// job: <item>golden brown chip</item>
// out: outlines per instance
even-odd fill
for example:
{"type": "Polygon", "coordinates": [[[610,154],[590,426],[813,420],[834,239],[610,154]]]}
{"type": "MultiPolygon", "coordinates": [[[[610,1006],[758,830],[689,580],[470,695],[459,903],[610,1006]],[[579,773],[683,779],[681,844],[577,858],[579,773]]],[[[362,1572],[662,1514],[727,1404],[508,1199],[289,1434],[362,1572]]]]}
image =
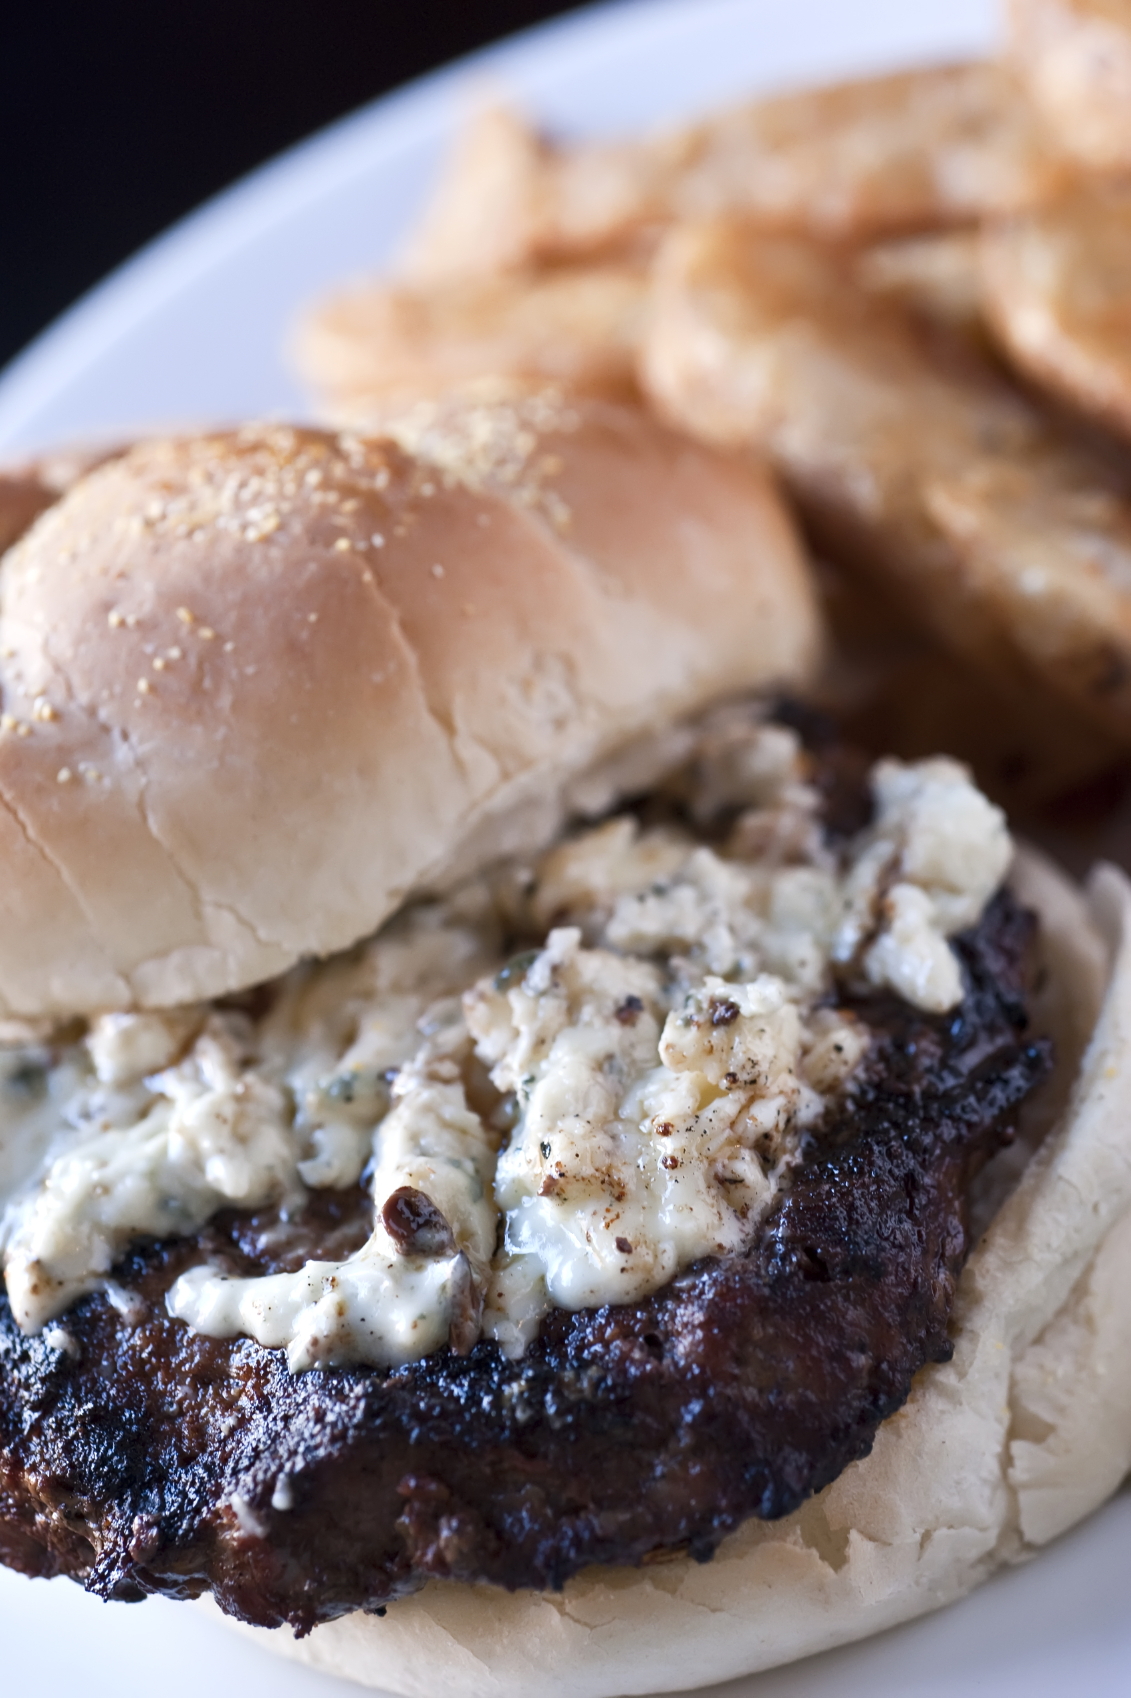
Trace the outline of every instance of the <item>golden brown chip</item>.
{"type": "Polygon", "coordinates": [[[932,323],[980,339],[983,325],[979,265],[979,241],[976,231],[965,229],[921,236],[897,238],[869,245],[860,252],[855,268],[855,281],[870,294],[893,302],[932,323]]]}
{"type": "Polygon", "coordinates": [[[739,213],[764,227],[853,241],[960,225],[992,213],[1033,205],[1055,192],[1067,169],[1046,141],[1011,76],[993,63],[973,62],[866,78],[758,100],[683,128],[641,139],[554,147],[511,114],[485,113],[462,142],[409,257],[414,273],[435,274],[602,252],[675,221],[739,213]]]}
{"type": "Polygon", "coordinates": [[[821,563],[817,578],[835,644],[816,699],[833,714],[849,739],[879,756],[891,753],[908,761],[928,757],[943,749],[970,765],[980,785],[1028,833],[1047,828],[1049,806],[1121,771],[1126,759],[1126,748],[1052,693],[1012,692],[1003,681],[988,679],[928,636],[893,604],[880,585],[856,573],[821,563]]]}
{"type": "Polygon", "coordinates": [[[946,351],[854,285],[846,258],[801,242],[761,236],[730,223],[674,231],[661,255],[644,364],[645,381],[665,413],[711,441],[764,444],[785,478],[824,551],[854,562],[900,596],[909,615],[990,679],[1014,693],[1050,688],[1124,741],[1131,741],[1131,503],[1120,475],[1099,453],[1068,438],[1063,427],[960,344],[946,351]]]}
{"type": "Polygon", "coordinates": [[[987,228],[982,240],[982,271],[986,310],[992,324],[1013,359],[1028,374],[1066,400],[1120,431],[1131,435],[1131,182],[1102,181],[1083,186],[1046,209],[987,228]]]}
{"type": "Polygon", "coordinates": [[[529,233],[549,156],[549,148],[521,116],[505,107],[489,107],[478,112],[456,139],[425,215],[409,242],[402,270],[415,280],[429,281],[450,277],[489,273],[522,263],[529,254],[529,233]]]}
{"type": "Polygon", "coordinates": [[[625,263],[438,281],[430,285],[368,285],[340,294],[312,311],[300,326],[293,352],[300,371],[335,418],[369,413],[371,402],[437,394],[487,375],[540,384],[548,381],[607,395],[629,396],[635,391],[635,366],[642,330],[647,284],[645,268],[625,263]]]}
{"type": "Polygon", "coordinates": [[[872,77],[768,99],[709,120],[686,137],[686,163],[673,185],[672,208],[678,218],[693,218],[739,212],[763,225],[837,239],[930,229],[969,222],[993,210],[1029,205],[1045,197],[1063,174],[1011,77],[993,63],[975,62],[872,77]]]}
{"type": "Polygon", "coordinates": [[[1131,168],[1131,4],[1126,0],[1008,0],[1010,57],[1035,104],[1063,149],[1087,165],[1101,169],[1131,168]]]}
{"type": "Polygon", "coordinates": [[[544,137],[520,114],[502,106],[478,112],[457,139],[420,225],[408,241],[400,273],[415,282],[488,274],[504,269],[598,255],[646,257],[654,246],[653,226],[670,221],[669,186],[686,150],[683,136],[598,144],[556,145],[544,137]]]}

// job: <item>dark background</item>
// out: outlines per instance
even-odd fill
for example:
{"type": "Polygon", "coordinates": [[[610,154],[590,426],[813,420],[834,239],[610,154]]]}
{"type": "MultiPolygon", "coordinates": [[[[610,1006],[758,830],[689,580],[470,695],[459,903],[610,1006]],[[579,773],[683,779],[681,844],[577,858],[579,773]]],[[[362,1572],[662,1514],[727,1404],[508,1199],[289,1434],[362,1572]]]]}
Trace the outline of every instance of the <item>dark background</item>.
{"type": "Polygon", "coordinates": [[[0,366],[92,283],[161,229],[227,183],[306,134],[403,81],[474,47],[575,6],[538,0],[32,0],[0,0],[0,366]]]}

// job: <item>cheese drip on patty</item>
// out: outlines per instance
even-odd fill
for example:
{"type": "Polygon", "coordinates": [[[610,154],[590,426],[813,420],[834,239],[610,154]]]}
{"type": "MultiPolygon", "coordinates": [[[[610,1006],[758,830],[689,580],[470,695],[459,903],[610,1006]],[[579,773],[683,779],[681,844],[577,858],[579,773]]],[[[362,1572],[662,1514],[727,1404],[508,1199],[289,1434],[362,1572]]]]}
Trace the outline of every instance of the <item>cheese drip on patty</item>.
{"type": "Polygon", "coordinates": [[[364,1248],[342,1262],[311,1262],[297,1272],[238,1280],[209,1265],[187,1271],[168,1292],[169,1312],[200,1332],[286,1349],[291,1370],[356,1362],[388,1366],[487,1336],[519,1356],[547,1310],[640,1300],[700,1257],[743,1250],[833,1099],[850,1087],[870,1040],[864,1024],[837,1002],[845,988],[886,987],[919,1008],[942,1014],[962,999],[961,971],[948,939],[977,920],[1007,871],[1011,849],[1003,818],[954,761],[881,762],[871,772],[874,820],[846,845],[829,842],[806,756],[793,732],[735,708],[713,717],[668,787],[667,823],[646,829],[629,813],[567,836],[532,866],[509,865],[401,915],[366,945],[326,963],[302,966],[270,988],[261,1014],[254,998],[157,1014],[109,1013],[80,1035],[30,1034],[4,1052],[0,1241],[9,1300],[23,1330],[40,1331],[85,1292],[116,1291],[111,1270],[134,1241],[195,1233],[221,1208],[300,1210],[311,1189],[371,1186],[375,1227],[364,1248]]]}

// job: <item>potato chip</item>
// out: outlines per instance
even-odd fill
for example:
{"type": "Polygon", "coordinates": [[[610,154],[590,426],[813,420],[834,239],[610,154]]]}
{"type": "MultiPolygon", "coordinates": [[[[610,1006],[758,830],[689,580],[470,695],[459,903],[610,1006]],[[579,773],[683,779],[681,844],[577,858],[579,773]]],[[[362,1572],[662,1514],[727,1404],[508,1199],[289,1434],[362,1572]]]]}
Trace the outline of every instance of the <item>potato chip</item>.
{"type": "Polygon", "coordinates": [[[438,281],[428,285],[368,285],[337,295],[310,313],[300,326],[293,351],[299,370],[333,416],[356,415],[370,401],[436,394],[488,375],[625,396],[635,391],[635,364],[642,332],[647,283],[645,268],[626,263],[438,281]]]}
{"type": "Polygon", "coordinates": [[[450,277],[485,274],[522,263],[528,257],[530,228],[535,219],[537,200],[548,165],[550,149],[520,115],[500,105],[479,110],[456,139],[425,215],[409,241],[401,268],[405,276],[424,282],[450,277]]]}
{"type": "Polygon", "coordinates": [[[1088,166],[1101,169],[1131,168],[1131,4],[1126,0],[1008,0],[1010,58],[1039,111],[1062,148],[1088,166]]]}
{"type": "Polygon", "coordinates": [[[821,562],[817,576],[834,641],[830,663],[818,689],[818,703],[831,712],[849,740],[876,755],[891,754],[910,761],[928,757],[943,749],[970,765],[980,786],[1028,832],[1046,828],[1049,806],[1119,772],[1126,761],[1126,748],[1050,692],[1012,691],[1001,680],[991,680],[936,643],[896,607],[874,580],[821,562]]]}
{"type": "Polygon", "coordinates": [[[1044,198],[1064,174],[1010,76],[992,63],[974,62],[889,74],[771,98],[708,120],[686,138],[686,163],[672,187],[671,208],[680,219],[739,213],[762,225],[836,239],[930,229],[968,222],[993,211],[1030,205],[1044,198]]]}
{"type": "Polygon", "coordinates": [[[411,269],[422,275],[604,252],[676,221],[738,212],[763,227],[854,240],[947,227],[1037,203],[1056,191],[1067,171],[1008,73],[986,61],[871,77],[762,99],[670,132],[639,139],[557,146],[547,143],[513,114],[484,113],[461,143],[410,255],[411,269]]]}
{"type": "Polygon", "coordinates": [[[645,383],[668,416],[716,443],[761,443],[782,472],[813,534],[830,555],[851,560],[899,595],[910,617],[1000,686],[1014,693],[1051,688],[1117,737],[1131,741],[1131,500],[1119,470],[973,355],[968,343],[942,345],[853,285],[848,257],[793,240],[762,236],[736,225],[716,224],[673,232],[661,254],[644,366],[645,383]]]}
{"type": "Polygon", "coordinates": [[[1123,433],[1131,434],[1131,183],[1097,181],[1037,212],[988,228],[982,239],[982,274],[987,314],[1006,349],[1025,373],[1084,411],[1123,433]]]}
{"type": "Polygon", "coordinates": [[[913,312],[925,321],[979,340],[984,335],[979,267],[979,245],[977,231],[964,229],[920,236],[891,239],[868,246],[860,252],[855,268],[855,280],[865,291],[913,312]]]}

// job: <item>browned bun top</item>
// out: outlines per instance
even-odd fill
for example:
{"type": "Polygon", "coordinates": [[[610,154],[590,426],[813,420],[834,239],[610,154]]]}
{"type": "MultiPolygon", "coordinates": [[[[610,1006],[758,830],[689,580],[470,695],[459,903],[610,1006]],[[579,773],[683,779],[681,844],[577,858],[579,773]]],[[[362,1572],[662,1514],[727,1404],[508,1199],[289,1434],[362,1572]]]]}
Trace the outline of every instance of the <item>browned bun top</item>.
{"type": "Polygon", "coordinates": [[[397,443],[280,426],[146,443],[81,479],[5,557],[0,585],[0,857],[0,1010],[28,1015],[169,1004],[225,992],[281,971],[303,954],[333,952],[373,930],[410,892],[545,831],[569,780],[623,745],[725,693],[799,682],[813,666],[820,637],[813,595],[793,529],[759,468],[694,446],[627,407],[533,395],[413,413],[397,443]]]}
{"type": "Polygon", "coordinates": [[[125,452],[127,444],[102,444],[96,445],[75,445],[46,453],[0,470],[0,556],[24,534],[39,515],[55,502],[81,477],[101,464],[125,452]]]}
{"type": "Polygon", "coordinates": [[[0,554],[26,531],[34,520],[55,498],[55,493],[45,486],[34,473],[15,472],[0,472],[0,554]]]}

